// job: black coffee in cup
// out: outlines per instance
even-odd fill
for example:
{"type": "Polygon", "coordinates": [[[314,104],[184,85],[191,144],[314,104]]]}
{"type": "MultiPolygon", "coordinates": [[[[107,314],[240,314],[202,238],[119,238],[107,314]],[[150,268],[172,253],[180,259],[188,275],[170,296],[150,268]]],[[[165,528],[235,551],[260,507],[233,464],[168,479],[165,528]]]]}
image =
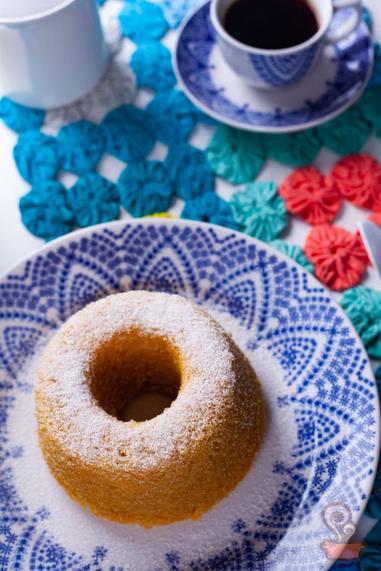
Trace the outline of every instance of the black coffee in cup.
{"type": "Polygon", "coordinates": [[[307,0],[235,0],[227,10],[223,21],[223,25],[228,34],[237,40],[249,46],[265,49],[283,49],[303,43],[313,36],[318,30],[319,26],[317,18],[313,9],[307,0]]]}

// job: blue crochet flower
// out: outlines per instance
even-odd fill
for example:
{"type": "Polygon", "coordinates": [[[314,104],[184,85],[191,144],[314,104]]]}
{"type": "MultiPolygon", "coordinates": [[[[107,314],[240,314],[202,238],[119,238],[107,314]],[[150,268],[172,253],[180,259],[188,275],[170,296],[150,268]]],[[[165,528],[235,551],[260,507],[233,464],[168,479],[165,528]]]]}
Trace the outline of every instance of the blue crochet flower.
{"type": "Polygon", "coordinates": [[[82,175],[87,173],[94,169],[103,155],[105,148],[105,140],[103,131],[96,125],[86,120],[82,120],[66,125],[60,129],[57,136],[58,150],[63,169],[67,171],[82,175]]]}
{"type": "Polygon", "coordinates": [[[215,193],[210,192],[199,196],[194,199],[187,202],[181,214],[182,219],[189,219],[213,223],[234,229],[238,229],[234,221],[230,205],[215,193]]]}
{"type": "Polygon", "coordinates": [[[166,169],[162,162],[156,161],[140,161],[131,164],[122,172],[118,181],[117,186],[121,202],[124,208],[135,217],[138,217],[165,211],[169,208],[173,191],[173,187],[166,169]]]}
{"type": "Polygon", "coordinates": [[[102,122],[102,126],[106,139],[106,148],[109,153],[119,159],[125,162],[129,162],[144,159],[152,149],[156,140],[155,132],[153,128],[151,119],[149,115],[145,110],[129,105],[122,105],[109,113],[102,122]]]}
{"type": "Polygon", "coordinates": [[[332,151],[339,155],[344,155],[355,154],[361,151],[372,131],[372,126],[357,107],[353,107],[348,110],[336,118],[318,127],[318,134],[323,145],[332,151]]]}
{"type": "Polygon", "coordinates": [[[187,98],[183,92],[176,90],[170,90],[158,94],[152,99],[147,107],[147,111],[150,113],[157,137],[160,141],[170,146],[178,143],[187,139],[194,127],[196,122],[196,117],[193,104],[187,98]]]}
{"type": "Polygon", "coordinates": [[[22,221],[28,230],[36,236],[48,240],[50,240],[60,236],[70,231],[73,225],[73,214],[68,204],[65,187],[58,182],[52,181],[47,181],[35,186],[25,195],[20,199],[19,204],[22,221]]]}
{"type": "Polygon", "coordinates": [[[292,245],[287,243],[279,239],[270,241],[270,245],[274,247],[282,253],[288,256],[303,267],[303,268],[312,273],[313,271],[313,266],[304,254],[303,250],[300,246],[296,245],[292,245]]]}
{"type": "Polygon", "coordinates": [[[248,132],[221,125],[216,131],[212,139],[206,149],[206,155],[213,172],[234,184],[238,184],[251,181],[256,178],[263,166],[265,161],[265,153],[263,143],[263,135],[248,132]]]}
{"type": "Polygon", "coordinates": [[[18,104],[3,96],[0,100],[0,117],[9,128],[19,133],[33,129],[39,129],[42,125],[44,121],[45,113],[43,110],[26,107],[18,104]]]}
{"type": "Polygon", "coordinates": [[[381,293],[370,288],[361,286],[346,290],[341,299],[341,304],[349,317],[361,338],[371,357],[381,359],[381,293]]]}
{"type": "Polygon", "coordinates": [[[195,116],[198,122],[204,125],[211,126],[218,126],[222,124],[217,121],[217,120],[203,112],[202,110],[195,106],[193,106],[194,108],[195,116]]]}
{"type": "Polygon", "coordinates": [[[184,18],[190,9],[192,9],[192,4],[197,2],[197,0],[176,0],[175,2],[172,0],[159,0],[158,2],[161,7],[167,22],[171,29],[177,28],[184,18]]]}
{"type": "Polygon", "coordinates": [[[377,87],[381,87],[381,47],[379,43],[375,42],[374,45],[374,64],[371,78],[368,84],[368,89],[377,87]]]}
{"type": "Polygon", "coordinates": [[[157,92],[170,89],[176,84],[176,79],[173,70],[171,60],[171,54],[167,47],[158,42],[153,42],[148,44],[143,44],[138,47],[133,54],[131,60],[130,65],[136,76],[137,80],[138,86],[150,88],[157,92]]]}
{"type": "Polygon", "coordinates": [[[269,134],[264,136],[264,143],[268,156],[290,167],[297,168],[309,165],[313,163],[322,146],[316,129],[310,129],[300,132],[285,134],[269,134]]]}
{"type": "Polygon", "coordinates": [[[231,204],[235,221],[242,229],[242,230],[250,235],[267,242],[273,240],[284,230],[287,225],[287,213],[284,201],[277,193],[277,186],[275,182],[270,181],[268,182],[257,182],[248,185],[245,190],[234,193],[232,197],[231,204]]]}
{"type": "Polygon", "coordinates": [[[37,130],[31,130],[20,134],[18,141],[13,151],[13,154],[16,165],[22,177],[33,185],[48,180],[54,180],[60,167],[60,162],[58,157],[56,140],[52,137],[48,136],[37,130]]]}
{"type": "Polygon", "coordinates": [[[199,6],[204,3],[204,0],[159,0],[159,3],[162,8],[168,23],[171,28],[177,28],[187,14],[191,11],[195,9],[199,6]]]}
{"type": "Polygon", "coordinates": [[[124,5],[119,15],[119,19],[123,35],[128,37],[136,43],[143,43],[159,39],[168,31],[168,24],[161,8],[158,4],[144,0],[127,0],[124,5]]]}
{"type": "Polygon", "coordinates": [[[80,227],[85,227],[118,219],[120,208],[119,196],[114,184],[97,173],[90,173],[79,179],[67,192],[67,196],[69,205],[73,213],[75,224],[80,227]]]}
{"type": "Polygon", "coordinates": [[[169,152],[165,160],[165,166],[174,185],[176,195],[186,201],[208,192],[213,192],[215,187],[215,178],[206,159],[205,154],[198,149],[186,143],[183,143],[172,148],[169,152]]]}
{"type": "Polygon", "coordinates": [[[330,571],[359,571],[357,560],[351,561],[339,560],[335,562],[329,567],[330,571]]]}

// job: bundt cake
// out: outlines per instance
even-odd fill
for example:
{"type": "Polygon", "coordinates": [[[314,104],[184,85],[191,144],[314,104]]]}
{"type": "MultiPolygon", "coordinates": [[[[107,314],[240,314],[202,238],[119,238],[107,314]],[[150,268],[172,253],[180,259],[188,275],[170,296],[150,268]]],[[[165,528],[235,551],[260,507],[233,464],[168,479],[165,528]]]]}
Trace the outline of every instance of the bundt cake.
{"type": "Polygon", "coordinates": [[[190,518],[196,519],[229,493],[245,475],[260,447],[264,431],[264,404],[260,385],[249,363],[230,337],[216,321],[197,305],[181,296],[141,291],[132,291],[109,296],[89,305],[71,317],[56,333],[45,350],[39,369],[36,390],[36,411],[40,446],[50,470],[71,497],[100,516],[123,523],[135,523],[147,527],[190,518]],[[169,405],[158,415],[145,421],[125,420],[129,404],[138,396],[155,390],[165,395],[169,405]]]}

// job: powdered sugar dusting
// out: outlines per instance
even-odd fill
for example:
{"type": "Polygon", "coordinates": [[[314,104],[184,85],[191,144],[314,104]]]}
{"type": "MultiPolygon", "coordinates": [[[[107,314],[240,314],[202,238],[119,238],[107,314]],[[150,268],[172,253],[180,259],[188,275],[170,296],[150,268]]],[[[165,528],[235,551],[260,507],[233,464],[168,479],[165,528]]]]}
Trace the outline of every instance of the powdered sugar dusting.
{"type": "MultiPolygon", "coordinates": [[[[38,389],[51,405],[52,410],[59,408],[60,421],[54,424],[56,437],[62,440],[66,450],[84,460],[91,461],[108,456],[113,463],[117,458],[118,450],[122,447],[127,451],[125,465],[148,469],[157,464],[162,464],[185,452],[190,444],[200,438],[205,430],[213,431],[213,424],[218,425],[236,390],[245,391],[246,385],[244,375],[237,375],[229,338],[220,327],[195,305],[181,297],[158,293],[130,292],[112,296],[92,304],[69,320],[58,333],[49,346],[40,368],[42,381],[38,389]],[[150,334],[161,334],[177,347],[189,369],[185,374],[192,377],[192,382],[185,383],[175,401],[160,415],[144,423],[125,423],[113,418],[100,408],[89,390],[87,372],[95,348],[118,333],[133,327],[150,334]]],[[[246,427],[243,420],[242,431],[246,427]]]]}

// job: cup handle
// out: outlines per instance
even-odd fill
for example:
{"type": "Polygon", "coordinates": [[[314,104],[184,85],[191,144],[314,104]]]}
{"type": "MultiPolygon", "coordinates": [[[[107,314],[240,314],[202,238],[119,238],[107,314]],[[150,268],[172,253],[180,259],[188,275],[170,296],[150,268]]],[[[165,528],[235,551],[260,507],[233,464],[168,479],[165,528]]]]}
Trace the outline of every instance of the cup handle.
{"type": "Polygon", "coordinates": [[[362,14],[362,0],[332,0],[333,8],[335,13],[339,12],[340,10],[348,8],[352,8],[354,13],[352,18],[349,18],[348,21],[341,25],[337,31],[329,31],[327,37],[328,43],[335,43],[343,39],[353,32],[358,26],[361,20],[362,14]]]}

